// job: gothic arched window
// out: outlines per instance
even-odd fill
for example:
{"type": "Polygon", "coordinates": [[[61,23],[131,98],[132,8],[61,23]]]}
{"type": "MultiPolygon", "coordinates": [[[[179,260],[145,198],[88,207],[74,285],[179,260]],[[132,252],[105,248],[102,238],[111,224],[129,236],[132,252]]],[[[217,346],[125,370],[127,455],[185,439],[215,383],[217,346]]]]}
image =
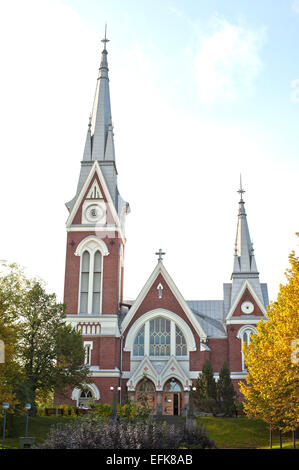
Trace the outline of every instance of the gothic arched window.
{"type": "Polygon", "coordinates": [[[90,255],[88,251],[84,251],[81,258],[81,266],[80,299],[80,313],[86,313],[88,310],[88,303],[89,281],[90,259],[90,255]]]}
{"type": "Polygon", "coordinates": [[[150,321],[150,356],[170,356],[170,342],[171,336],[170,325],[170,321],[162,317],[158,317],[150,321]]]}
{"type": "MultiPolygon", "coordinates": [[[[245,326],[240,329],[237,336],[241,341],[241,349],[242,351],[243,347],[244,344],[248,346],[251,340],[251,335],[256,333],[257,332],[255,328],[251,326],[245,326]]],[[[242,360],[242,370],[245,371],[247,370],[244,358],[244,354],[245,353],[241,352],[242,360]]]]}
{"type": "Polygon", "coordinates": [[[168,357],[172,355],[179,356],[187,356],[187,343],[184,334],[175,322],[164,317],[156,317],[156,318],[146,321],[136,334],[133,345],[133,356],[142,356],[146,355],[154,357],[168,357]]]}
{"type": "Polygon", "coordinates": [[[80,266],[80,277],[79,300],[78,304],[79,306],[79,313],[92,313],[101,314],[101,306],[102,300],[101,296],[102,290],[103,264],[103,257],[109,254],[106,244],[99,238],[91,236],[83,240],[78,246],[75,255],[80,255],[81,259],[80,266]]]}
{"type": "Polygon", "coordinates": [[[136,335],[133,347],[133,355],[136,356],[144,356],[144,326],[143,326],[136,335]]]}
{"type": "Polygon", "coordinates": [[[92,308],[92,312],[95,313],[100,313],[101,302],[101,282],[102,260],[102,256],[100,252],[101,251],[96,251],[94,258],[93,280],[93,291],[92,308]]]}

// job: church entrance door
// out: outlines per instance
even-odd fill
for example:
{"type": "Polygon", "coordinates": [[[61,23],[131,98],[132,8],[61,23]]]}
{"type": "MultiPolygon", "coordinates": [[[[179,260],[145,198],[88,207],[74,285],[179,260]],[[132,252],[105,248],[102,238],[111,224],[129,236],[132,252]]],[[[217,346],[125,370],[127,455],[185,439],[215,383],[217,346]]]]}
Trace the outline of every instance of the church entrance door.
{"type": "Polygon", "coordinates": [[[163,414],[166,415],[175,415],[179,416],[181,413],[181,387],[178,382],[173,379],[171,381],[167,383],[164,392],[163,414]]]}

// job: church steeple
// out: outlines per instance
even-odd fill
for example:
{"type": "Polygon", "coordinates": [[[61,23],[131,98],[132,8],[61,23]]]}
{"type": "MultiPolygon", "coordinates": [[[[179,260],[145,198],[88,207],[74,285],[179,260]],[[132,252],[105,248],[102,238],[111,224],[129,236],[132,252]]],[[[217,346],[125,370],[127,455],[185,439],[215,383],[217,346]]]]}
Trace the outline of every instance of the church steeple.
{"type": "Polygon", "coordinates": [[[245,203],[243,199],[243,195],[245,192],[242,187],[242,181],[240,176],[240,189],[237,191],[240,195],[239,207],[238,216],[237,231],[235,245],[234,264],[234,268],[232,276],[233,278],[235,274],[240,273],[245,274],[254,273],[258,275],[257,267],[256,265],[253,246],[250,236],[246,213],[245,210],[245,203]]]}
{"type": "Polygon", "coordinates": [[[231,278],[232,280],[232,303],[246,280],[250,283],[255,292],[262,302],[263,296],[259,279],[259,273],[258,271],[254,253],[253,244],[251,240],[243,196],[245,192],[242,186],[242,181],[240,176],[240,187],[238,191],[240,195],[238,215],[237,228],[235,243],[234,257],[233,270],[231,278]]]}
{"type": "Polygon", "coordinates": [[[107,45],[108,41],[105,28],[105,36],[103,40],[104,46],[101,55],[101,59],[97,81],[95,96],[92,111],[89,122],[83,155],[83,159],[81,162],[81,169],[77,188],[76,195],[71,201],[66,204],[69,210],[71,211],[80,192],[95,162],[98,162],[116,210],[120,214],[124,205],[128,205],[122,199],[118,192],[117,183],[117,171],[115,157],[114,136],[112,122],[109,83],[109,73],[107,55],[107,45]]]}
{"type": "Polygon", "coordinates": [[[113,133],[111,132],[112,124],[110,97],[108,67],[107,53],[106,45],[109,41],[106,36],[106,27],[105,29],[105,36],[102,42],[104,43],[98,77],[91,121],[91,134],[92,154],[91,156],[92,160],[105,161],[115,161],[114,152],[111,152],[111,138],[113,142],[113,133]]]}

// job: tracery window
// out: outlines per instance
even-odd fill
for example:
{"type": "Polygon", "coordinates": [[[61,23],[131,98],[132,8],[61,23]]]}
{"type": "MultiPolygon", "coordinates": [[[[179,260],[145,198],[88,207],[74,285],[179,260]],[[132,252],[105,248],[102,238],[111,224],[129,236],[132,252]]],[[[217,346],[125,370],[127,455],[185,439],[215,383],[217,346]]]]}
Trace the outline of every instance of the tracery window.
{"type": "Polygon", "coordinates": [[[187,355],[187,346],[185,338],[182,332],[178,327],[176,324],[176,355],[179,356],[183,356],[187,355]]]}
{"type": "Polygon", "coordinates": [[[150,356],[170,356],[170,321],[162,317],[157,318],[150,321],[150,356]]]}
{"type": "Polygon", "coordinates": [[[186,340],[184,334],[175,322],[163,317],[157,317],[153,319],[146,321],[142,327],[139,330],[135,337],[133,345],[133,356],[142,356],[147,355],[153,357],[168,357],[172,355],[181,356],[187,356],[188,353],[186,340]]]}
{"type": "Polygon", "coordinates": [[[133,355],[136,356],[144,356],[144,326],[143,326],[136,335],[133,347],[133,355]]]}

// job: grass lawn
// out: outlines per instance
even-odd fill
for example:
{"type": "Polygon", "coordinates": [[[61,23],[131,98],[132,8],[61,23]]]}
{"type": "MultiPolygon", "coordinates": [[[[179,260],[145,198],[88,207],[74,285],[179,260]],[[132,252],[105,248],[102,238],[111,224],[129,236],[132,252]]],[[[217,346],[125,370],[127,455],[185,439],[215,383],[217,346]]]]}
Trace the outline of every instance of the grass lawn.
{"type": "MultiPolygon", "coordinates": [[[[199,417],[196,421],[205,426],[209,437],[213,440],[218,448],[269,448],[269,430],[266,424],[259,420],[250,420],[245,417],[235,418],[205,417],[199,417]]],[[[49,432],[51,426],[60,423],[65,423],[77,418],[65,418],[53,416],[55,417],[29,417],[29,431],[28,435],[36,437],[36,443],[43,442],[49,432]]],[[[5,441],[5,449],[19,449],[19,436],[24,436],[25,432],[25,416],[14,417],[14,431],[7,434],[5,441]]],[[[290,434],[282,436],[283,448],[292,448],[292,438],[290,434]]],[[[273,448],[279,448],[279,433],[273,433],[273,448]]]]}
{"type": "MultiPolygon", "coordinates": [[[[265,449],[269,448],[269,428],[263,421],[250,419],[246,417],[233,418],[207,417],[197,418],[197,422],[205,426],[209,438],[213,440],[218,448],[258,448],[265,449]]],[[[292,448],[293,445],[291,433],[286,435],[282,435],[282,444],[283,448],[292,448]]],[[[272,448],[279,448],[279,432],[273,432],[272,437],[272,448]]]]}
{"type": "MultiPolygon", "coordinates": [[[[36,437],[36,444],[40,443],[44,441],[48,434],[51,426],[60,423],[65,423],[77,418],[67,418],[53,416],[47,417],[38,417],[29,417],[29,422],[28,437],[36,437]]],[[[5,439],[5,449],[19,449],[19,436],[25,436],[26,418],[25,416],[18,416],[14,418],[14,428],[13,432],[7,433],[7,437],[5,439]]],[[[2,428],[1,430],[1,445],[2,443],[2,428]]]]}

